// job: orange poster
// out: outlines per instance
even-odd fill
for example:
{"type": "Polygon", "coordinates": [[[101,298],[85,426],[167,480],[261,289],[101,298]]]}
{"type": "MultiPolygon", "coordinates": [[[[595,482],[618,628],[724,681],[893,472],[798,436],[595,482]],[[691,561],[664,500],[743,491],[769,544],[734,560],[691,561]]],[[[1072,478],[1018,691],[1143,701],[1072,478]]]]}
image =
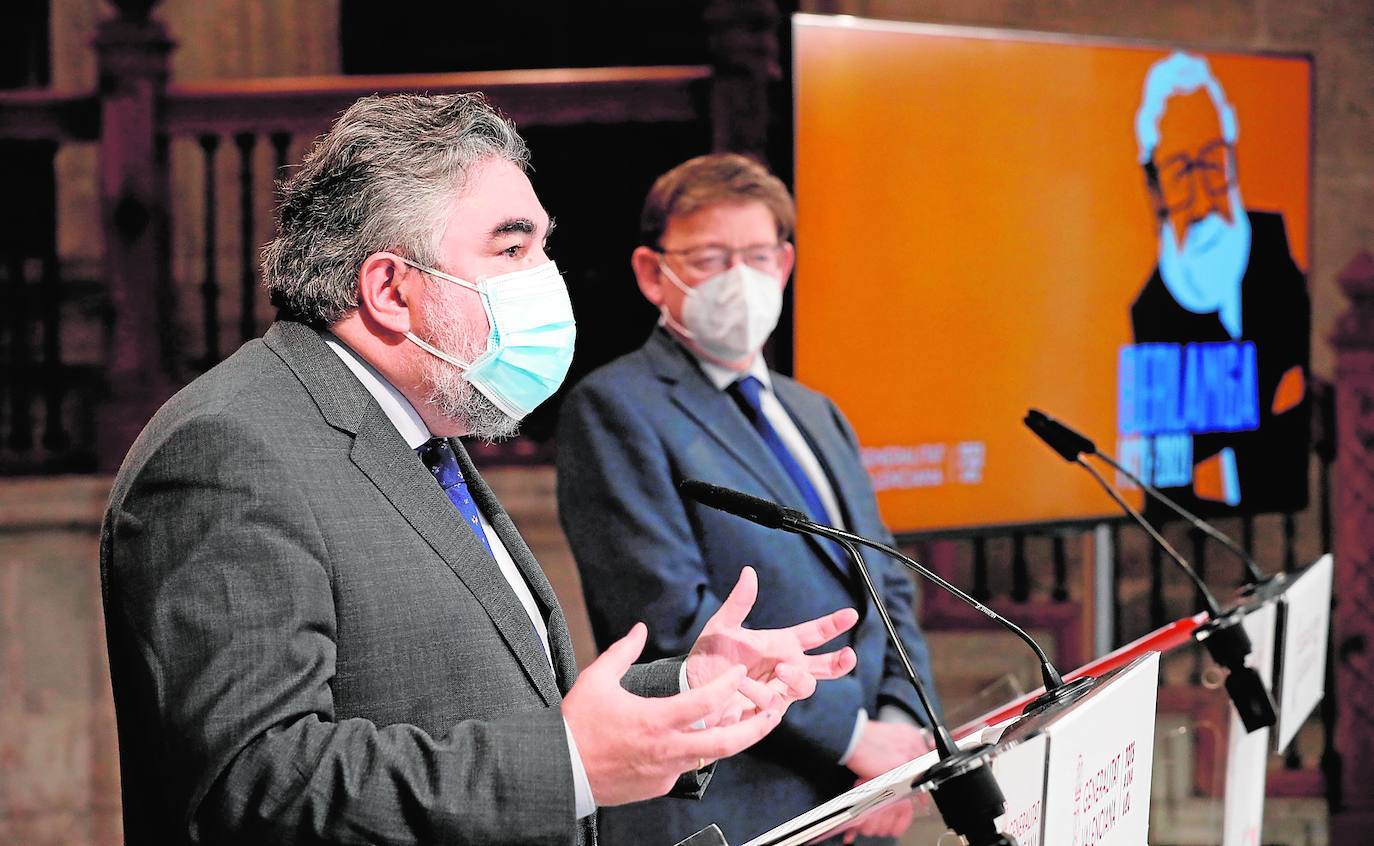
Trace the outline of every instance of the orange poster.
{"type": "Polygon", "coordinates": [[[1307,57],[1194,51],[1184,48],[801,15],[794,19],[798,225],[794,340],[797,377],[834,398],[856,428],[886,521],[899,533],[1115,516],[1114,505],[1081,469],[1068,466],[1021,423],[1032,406],[1070,424],[1171,496],[1206,515],[1299,508],[1306,501],[1309,311],[1305,281],[1309,258],[1312,67],[1307,57]]]}

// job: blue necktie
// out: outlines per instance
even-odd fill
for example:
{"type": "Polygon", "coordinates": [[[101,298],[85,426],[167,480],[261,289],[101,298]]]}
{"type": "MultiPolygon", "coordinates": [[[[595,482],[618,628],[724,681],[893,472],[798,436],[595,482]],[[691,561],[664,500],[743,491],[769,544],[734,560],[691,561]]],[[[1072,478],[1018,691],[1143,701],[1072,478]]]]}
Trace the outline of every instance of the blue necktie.
{"type": "Polygon", "coordinates": [[[831,520],[818,493],[803,469],[764,414],[761,405],[762,384],[755,376],[745,376],[729,386],[731,393],[763,440],[792,481],[800,494],[810,518],[819,524],[830,525],[831,520]]]}
{"type": "Polygon", "coordinates": [[[431,472],[448,498],[458,510],[466,523],[491,555],[493,551],[482,527],[478,509],[471,496],[466,482],[450,445],[446,439],[435,437],[415,449],[416,453],[431,472]]]}

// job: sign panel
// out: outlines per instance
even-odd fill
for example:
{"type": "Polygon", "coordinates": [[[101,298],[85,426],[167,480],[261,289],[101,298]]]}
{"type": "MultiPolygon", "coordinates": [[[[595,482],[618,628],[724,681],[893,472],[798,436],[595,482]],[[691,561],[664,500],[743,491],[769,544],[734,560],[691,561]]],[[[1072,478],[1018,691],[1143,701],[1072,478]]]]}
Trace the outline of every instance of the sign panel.
{"type": "Polygon", "coordinates": [[[1304,56],[1171,49],[1167,46],[808,15],[795,16],[797,271],[793,285],[796,376],[834,398],[853,424],[887,524],[899,532],[1088,519],[1116,513],[1090,478],[1067,468],[1020,424],[1028,407],[1037,407],[1079,429],[1183,505],[1205,515],[1300,509],[1307,498],[1310,208],[1312,65],[1304,56]]]}
{"type": "Polygon", "coordinates": [[[1041,734],[998,751],[993,759],[993,771],[1006,800],[1006,813],[997,818],[997,830],[1014,838],[1018,846],[1040,846],[1043,842],[1043,816],[1047,745],[1047,735],[1041,734]]]}
{"type": "MultiPolygon", "coordinates": [[[[1233,705],[1230,710],[1227,750],[1223,818],[1223,846],[1259,846],[1262,830],[1270,731],[1267,727],[1248,733],[1233,705]]],[[[1267,688],[1272,688],[1277,612],[1277,602],[1267,602],[1246,615],[1242,623],[1253,647],[1249,662],[1257,671],[1267,688]]]]}
{"type": "Polygon", "coordinates": [[[1043,843],[1058,846],[1138,846],[1147,842],[1159,658],[1158,653],[1150,653],[1109,679],[1108,687],[1079,702],[1073,710],[1046,728],[1048,746],[1043,843]]]}
{"type": "Polygon", "coordinates": [[[1279,709],[1275,748],[1285,749],[1325,693],[1327,643],[1330,623],[1333,571],[1333,559],[1329,552],[1300,574],[1280,599],[1281,654],[1279,666],[1279,689],[1275,696],[1279,709]]]}

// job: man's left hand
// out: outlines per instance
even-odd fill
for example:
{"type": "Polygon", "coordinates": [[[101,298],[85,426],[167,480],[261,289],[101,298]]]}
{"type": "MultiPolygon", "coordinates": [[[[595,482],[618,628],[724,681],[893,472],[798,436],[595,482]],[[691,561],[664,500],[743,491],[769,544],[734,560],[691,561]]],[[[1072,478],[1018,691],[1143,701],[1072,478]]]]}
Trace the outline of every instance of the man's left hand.
{"type": "MultiPolygon", "coordinates": [[[[748,630],[743,624],[756,599],[758,587],[756,572],[745,566],[730,594],[702,630],[686,660],[687,682],[692,689],[706,684],[738,664],[746,666],[748,678],[774,690],[783,709],[792,702],[809,697],[814,692],[817,682],[837,678],[851,672],[857,661],[854,651],[849,647],[818,655],[808,655],[807,651],[828,642],[849,629],[857,622],[858,614],[853,608],[846,608],[784,629],[748,630]]],[[[721,717],[720,722],[726,723],[750,716],[759,707],[753,700],[737,695],[734,703],[721,717]]]]}

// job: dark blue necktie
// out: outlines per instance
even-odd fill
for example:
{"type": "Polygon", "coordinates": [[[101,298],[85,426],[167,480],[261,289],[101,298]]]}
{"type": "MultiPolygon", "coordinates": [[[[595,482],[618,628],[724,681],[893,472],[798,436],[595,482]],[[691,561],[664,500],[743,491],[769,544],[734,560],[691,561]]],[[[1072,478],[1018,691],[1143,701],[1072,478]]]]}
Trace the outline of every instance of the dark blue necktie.
{"type": "Polygon", "coordinates": [[[761,401],[763,385],[755,376],[745,376],[731,385],[729,390],[763,440],[792,481],[800,494],[812,521],[830,526],[831,520],[818,493],[804,470],[763,413],[761,401]]]}
{"type": "Polygon", "coordinates": [[[491,555],[492,548],[482,527],[478,509],[470,494],[468,487],[449,442],[445,439],[435,437],[415,449],[416,453],[431,472],[449,499],[457,509],[466,523],[491,555]]]}

